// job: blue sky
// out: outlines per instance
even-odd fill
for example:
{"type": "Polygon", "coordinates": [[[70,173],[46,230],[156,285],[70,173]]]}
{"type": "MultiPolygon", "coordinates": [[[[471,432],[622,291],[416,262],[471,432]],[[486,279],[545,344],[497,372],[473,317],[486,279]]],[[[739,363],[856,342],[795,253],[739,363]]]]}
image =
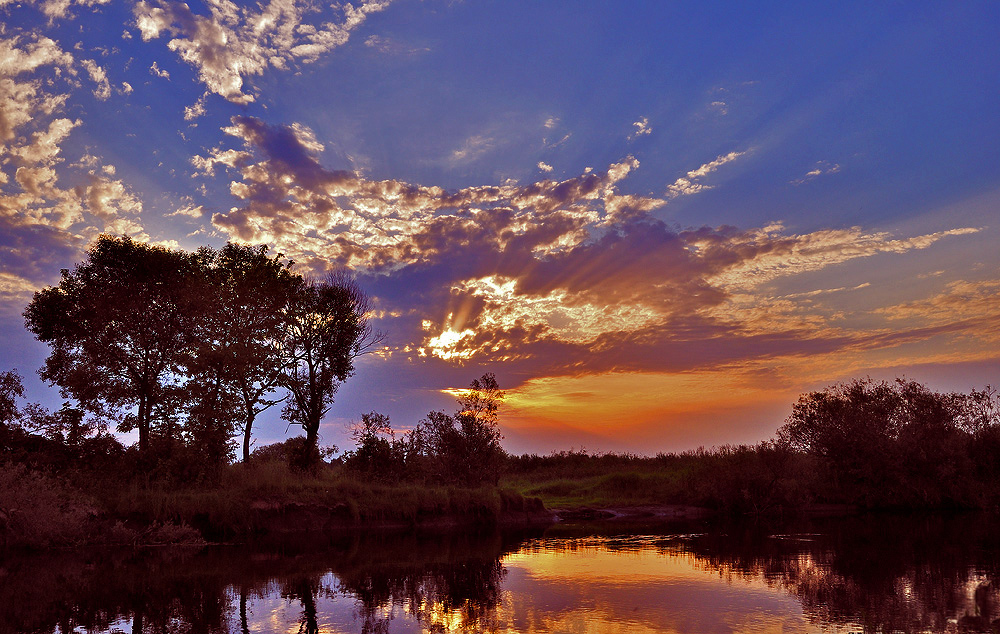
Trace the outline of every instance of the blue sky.
{"type": "MultiPolygon", "coordinates": [[[[88,242],[104,231],[187,249],[232,239],[267,243],[314,275],[334,267],[351,267],[378,303],[378,324],[390,334],[385,354],[362,359],[323,429],[328,441],[344,445],[344,425],[367,410],[385,411],[403,429],[432,408],[451,407],[448,391],[491,369],[511,392],[504,427],[509,449],[543,451],[575,447],[656,451],[763,439],[780,425],[796,395],[854,375],[909,376],[943,390],[997,383],[1000,186],[1000,8],[994,3],[576,3],[388,1],[351,5],[272,0],[258,4],[49,0],[0,1],[0,341],[0,365],[31,376],[47,352],[24,331],[20,313],[33,292],[82,259],[88,242]]],[[[284,437],[285,426],[275,419],[262,429],[259,443],[284,437]]],[[[31,398],[52,401],[52,394],[32,379],[31,398]]]]}

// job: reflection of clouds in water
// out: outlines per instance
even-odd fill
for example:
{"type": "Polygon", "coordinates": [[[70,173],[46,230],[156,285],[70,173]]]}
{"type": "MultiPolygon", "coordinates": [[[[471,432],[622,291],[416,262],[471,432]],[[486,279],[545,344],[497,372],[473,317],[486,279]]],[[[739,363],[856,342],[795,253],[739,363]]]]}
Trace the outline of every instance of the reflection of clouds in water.
{"type": "Polygon", "coordinates": [[[597,546],[585,546],[576,550],[531,552],[523,550],[504,559],[508,572],[504,610],[508,611],[507,626],[519,632],[568,631],[608,632],[765,632],[806,631],[807,625],[800,604],[794,597],[776,591],[762,580],[750,579],[733,582],[699,566],[692,555],[660,551],[650,545],[616,553],[597,546]]]}
{"type": "MultiPolygon", "coordinates": [[[[211,633],[254,632],[670,632],[910,632],[995,631],[1000,622],[1000,538],[994,520],[970,515],[951,518],[864,517],[817,521],[803,533],[787,529],[771,535],[729,527],[725,533],[530,539],[512,535],[462,533],[419,537],[412,535],[355,535],[330,547],[278,553],[236,549],[152,553],[110,552],[105,562],[72,552],[6,559],[0,581],[0,620],[11,631],[186,631],[211,633]]],[[[575,529],[560,524],[547,532],[568,535],[575,529]]]]}

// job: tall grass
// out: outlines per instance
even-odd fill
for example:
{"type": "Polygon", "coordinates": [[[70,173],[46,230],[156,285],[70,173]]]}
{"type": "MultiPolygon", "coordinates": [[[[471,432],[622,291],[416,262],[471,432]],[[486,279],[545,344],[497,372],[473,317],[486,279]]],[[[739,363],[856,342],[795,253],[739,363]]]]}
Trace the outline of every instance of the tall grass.
{"type": "Polygon", "coordinates": [[[555,453],[548,456],[526,455],[511,458],[501,483],[527,496],[538,496],[549,508],[565,508],[664,505],[697,505],[734,513],[763,513],[777,508],[800,507],[809,502],[805,484],[811,478],[804,457],[772,443],[761,443],[754,446],[726,446],[715,449],[644,457],[631,454],[588,454],[584,451],[555,453]]]}
{"type": "Polygon", "coordinates": [[[110,514],[141,524],[160,523],[189,524],[198,528],[210,539],[223,540],[247,537],[275,527],[285,530],[310,530],[376,523],[410,524],[443,519],[452,521],[495,522],[507,511],[526,511],[534,508],[517,491],[501,491],[493,487],[466,488],[404,483],[386,484],[360,478],[348,471],[332,467],[309,473],[292,470],[282,461],[262,461],[228,466],[221,470],[216,480],[188,487],[134,485],[122,488],[102,500],[110,514]]]}

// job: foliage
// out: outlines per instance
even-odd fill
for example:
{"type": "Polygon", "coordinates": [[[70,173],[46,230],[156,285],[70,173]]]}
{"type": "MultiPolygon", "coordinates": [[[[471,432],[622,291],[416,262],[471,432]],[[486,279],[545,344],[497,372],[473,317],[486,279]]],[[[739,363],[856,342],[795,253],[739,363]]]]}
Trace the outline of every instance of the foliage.
{"type": "Polygon", "coordinates": [[[9,464],[0,465],[0,547],[38,547],[73,544],[85,537],[88,518],[96,512],[93,503],[57,479],[29,469],[23,465],[9,464]]]}
{"type": "Polygon", "coordinates": [[[20,416],[19,408],[17,406],[17,399],[23,397],[24,390],[21,376],[15,371],[5,371],[0,373],[0,425],[9,424],[16,421],[20,416]]]}
{"type": "Polygon", "coordinates": [[[219,443],[226,441],[233,430],[240,429],[243,437],[243,461],[249,458],[253,425],[257,415],[282,400],[268,396],[279,386],[286,361],[282,354],[283,343],[290,326],[288,309],[304,280],[290,270],[291,262],[283,261],[281,254],[269,258],[266,245],[254,246],[229,243],[217,251],[205,247],[198,252],[206,264],[206,277],[211,291],[208,295],[209,308],[198,325],[200,345],[189,367],[193,383],[198,389],[194,419],[208,419],[199,426],[205,430],[197,444],[205,445],[215,443],[215,454],[220,451],[219,443]],[[204,433],[220,429],[215,439],[204,433]],[[228,414],[228,420],[216,420],[228,414]]]}
{"type": "Polygon", "coordinates": [[[88,252],[88,259],[72,271],[64,270],[59,285],[36,292],[25,312],[27,328],[53,349],[39,375],[58,385],[63,393],[76,399],[83,409],[99,414],[114,412],[124,413],[119,426],[120,431],[138,429],[140,450],[147,451],[151,432],[159,421],[170,428],[169,403],[181,387],[180,375],[195,339],[193,324],[199,319],[200,290],[197,258],[190,254],[109,236],[100,236],[88,252]]]}
{"type": "Polygon", "coordinates": [[[293,298],[290,310],[291,317],[283,347],[287,365],[280,383],[290,392],[282,416],[291,423],[301,426],[305,432],[306,443],[298,460],[299,467],[314,467],[320,460],[318,437],[320,423],[331,405],[341,382],[354,372],[353,360],[382,341],[382,334],[373,332],[368,322],[371,305],[370,299],[350,277],[342,274],[329,276],[324,282],[304,282],[293,298]]]}
{"type": "Polygon", "coordinates": [[[982,474],[992,469],[980,448],[990,443],[1000,422],[995,391],[990,388],[965,395],[936,393],[917,382],[901,379],[890,382],[869,379],[855,380],[802,396],[794,406],[790,417],[778,434],[793,447],[817,458],[833,494],[843,501],[869,506],[976,506],[983,504],[982,474]]]}
{"type": "Polygon", "coordinates": [[[306,441],[296,459],[301,466],[316,466],[322,457],[318,442],[318,428],[341,382],[353,373],[353,360],[382,340],[368,325],[369,299],[346,274],[331,275],[321,283],[307,282],[279,255],[268,257],[266,246],[228,244],[217,251],[207,247],[190,253],[103,235],[89,249],[86,261],[63,273],[59,285],[38,291],[24,312],[27,328],[52,349],[40,374],[76,402],[53,414],[33,405],[20,412],[15,401],[23,391],[17,374],[0,374],[0,416],[25,422],[25,428],[73,447],[115,419],[119,431],[139,430],[139,455],[148,473],[173,469],[170,478],[205,478],[233,458],[236,432],[242,435],[243,460],[249,459],[253,426],[258,413],[285,400],[284,418],[303,427],[306,441]],[[287,389],[288,397],[273,395],[279,388],[287,389]]]}
{"type": "Polygon", "coordinates": [[[354,425],[351,436],[357,448],[344,457],[344,465],[350,471],[378,481],[400,481],[408,478],[407,464],[410,453],[406,437],[397,439],[391,427],[389,417],[374,411],[362,415],[360,422],[354,425]]]}

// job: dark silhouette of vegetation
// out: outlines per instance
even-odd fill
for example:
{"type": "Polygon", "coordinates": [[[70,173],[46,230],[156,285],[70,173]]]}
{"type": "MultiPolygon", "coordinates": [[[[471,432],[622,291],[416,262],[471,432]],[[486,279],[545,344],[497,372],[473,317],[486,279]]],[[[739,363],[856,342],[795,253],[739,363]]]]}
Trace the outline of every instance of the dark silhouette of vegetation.
{"type": "Polygon", "coordinates": [[[990,387],[965,393],[937,393],[915,381],[858,379],[801,396],[773,441],[649,457],[571,451],[545,456],[508,456],[502,448],[498,413],[505,396],[492,372],[478,377],[459,397],[455,412],[434,411],[404,432],[394,429],[388,417],[375,411],[363,415],[353,431],[354,449],[334,460],[337,449],[320,447],[319,429],[341,384],[354,373],[354,361],[383,341],[368,322],[372,302],[349,275],[337,272],[320,281],[304,279],[281,255],[269,256],[266,247],[231,244],[190,253],[102,235],[75,269],[63,271],[59,284],[37,292],[24,313],[27,328],[51,348],[40,375],[58,388],[66,400],[56,412],[24,401],[23,382],[15,371],[0,371],[0,479],[14,483],[0,500],[0,536],[6,543],[38,546],[91,540],[96,531],[124,518],[162,527],[191,524],[212,538],[229,539],[274,527],[270,511],[303,515],[303,525],[374,521],[418,523],[421,519],[465,514],[477,521],[494,521],[505,513],[539,510],[532,497],[559,508],[659,505],[699,506],[726,514],[765,517],[823,505],[843,508],[962,509],[1000,508],[1000,396],[990,387]],[[302,428],[303,435],[251,452],[256,416],[281,402],[285,420],[302,428]],[[49,532],[23,515],[24,500],[43,487],[59,495],[41,496],[53,529],[49,532]],[[136,447],[124,447],[110,430],[139,431],[136,447]],[[240,445],[243,465],[231,464],[240,445]]]}
{"type": "MultiPolygon", "coordinates": [[[[314,466],[319,462],[318,429],[341,382],[353,373],[353,360],[379,343],[383,337],[369,326],[370,300],[347,274],[332,275],[322,282],[305,281],[280,255],[268,257],[266,247],[229,244],[217,251],[206,247],[192,253],[144,244],[129,239],[102,235],[89,250],[87,260],[71,271],[64,269],[59,285],[37,292],[24,313],[28,329],[53,350],[39,374],[76,402],[51,415],[36,410],[25,427],[33,431],[58,430],[69,445],[78,445],[84,436],[102,431],[113,420],[120,433],[138,429],[137,451],[148,472],[183,479],[203,477],[231,461],[237,430],[242,436],[243,460],[249,459],[254,420],[262,411],[284,400],[286,419],[304,428],[306,441],[297,459],[300,466],[314,466]],[[287,390],[287,397],[272,396],[279,387],[287,390]]],[[[10,376],[4,375],[3,408],[21,394],[10,376]]]]}
{"type": "Polygon", "coordinates": [[[353,373],[353,359],[382,341],[382,334],[373,332],[366,318],[371,308],[369,298],[348,275],[330,275],[324,282],[308,282],[300,286],[291,302],[291,317],[283,348],[286,364],[280,383],[290,392],[283,414],[290,423],[300,425],[305,432],[306,442],[298,461],[300,467],[312,467],[319,463],[318,431],[323,418],[331,405],[340,383],[353,373]]]}
{"type": "Polygon", "coordinates": [[[360,423],[353,428],[353,436],[357,449],[345,456],[344,461],[348,469],[372,478],[394,481],[417,481],[475,487],[487,485],[496,486],[507,455],[499,443],[502,438],[499,428],[498,412],[505,395],[499,387],[494,374],[487,373],[469,383],[470,387],[458,400],[459,407],[453,415],[438,411],[431,412],[411,430],[397,438],[387,416],[374,412],[363,415],[360,423]]]}
{"type": "Polygon", "coordinates": [[[249,460],[254,421],[259,414],[283,400],[269,396],[279,387],[287,361],[284,354],[285,343],[292,325],[290,317],[294,299],[303,283],[302,278],[291,271],[291,262],[283,262],[280,254],[269,258],[266,247],[229,243],[217,251],[205,248],[199,251],[207,266],[206,276],[210,292],[207,297],[208,308],[198,326],[199,344],[189,369],[198,392],[192,418],[208,431],[217,430],[215,438],[204,438],[197,444],[210,446],[209,459],[218,461],[233,429],[242,431],[242,460],[249,460]],[[219,425],[218,418],[228,413],[236,420],[219,425]]]}
{"type": "Polygon", "coordinates": [[[88,412],[117,418],[119,431],[139,430],[139,452],[149,454],[151,432],[169,436],[175,423],[176,401],[183,387],[184,366],[196,342],[196,326],[200,318],[201,279],[199,259],[191,254],[136,242],[128,238],[101,236],[88,252],[88,260],[72,271],[64,270],[59,285],[37,292],[25,312],[26,326],[42,342],[53,348],[40,375],[60,387],[61,393],[76,400],[88,412]]]}
{"type": "Polygon", "coordinates": [[[774,441],[647,457],[624,454],[589,454],[584,451],[512,457],[507,462],[504,482],[525,495],[541,497],[549,507],[661,505],[699,505],[731,514],[761,516],[823,505],[876,509],[951,509],[998,508],[1000,504],[1000,399],[992,387],[963,393],[937,393],[916,382],[901,379],[889,382],[860,379],[801,396],[774,441]]]}
{"type": "Polygon", "coordinates": [[[997,393],[990,388],[965,394],[939,394],[916,382],[900,379],[891,382],[859,379],[802,396],[793,407],[791,416],[778,434],[794,448],[814,458],[826,487],[817,491],[831,499],[871,507],[974,507],[998,503],[994,475],[998,455],[985,452],[1000,432],[997,393]]]}

